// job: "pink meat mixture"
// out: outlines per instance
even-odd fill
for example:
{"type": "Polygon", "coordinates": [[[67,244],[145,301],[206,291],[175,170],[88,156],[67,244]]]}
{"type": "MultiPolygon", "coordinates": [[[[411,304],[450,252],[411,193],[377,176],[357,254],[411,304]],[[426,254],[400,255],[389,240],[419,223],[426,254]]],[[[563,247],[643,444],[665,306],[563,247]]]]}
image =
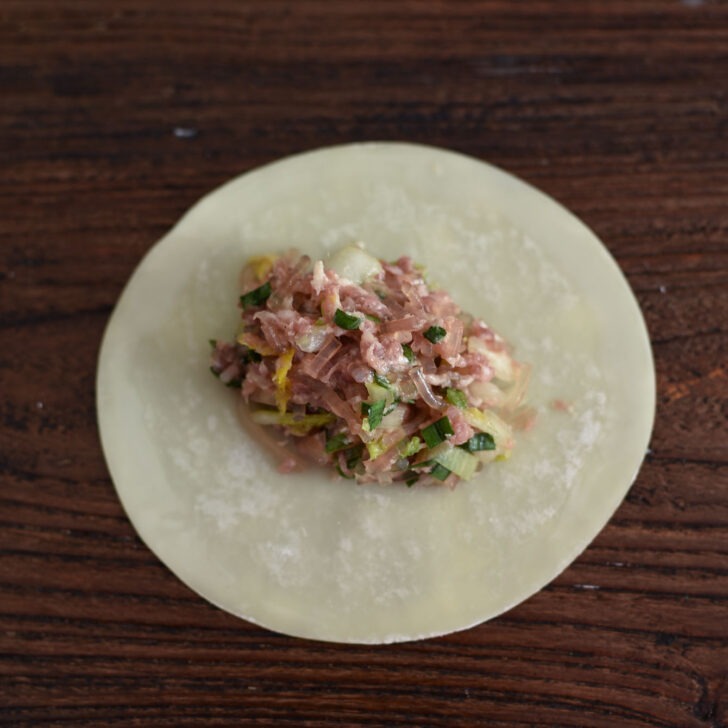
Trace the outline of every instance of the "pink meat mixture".
{"type": "MultiPolygon", "coordinates": [[[[412,482],[422,478],[454,484],[459,476],[425,457],[429,441],[422,431],[446,420],[437,432],[451,447],[466,446],[479,432],[468,412],[497,405],[501,390],[493,385],[492,355],[507,355],[506,343],[483,322],[463,313],[447,292],[429,288],[420,269],[407,256],[390,263],[380,260],[381,271],[357,285],[307,256],[292,251],[267,264],[247,265],[242,274],[241,327],[236,342],[216,342],[210,366],[224,384],[240,387],[242,399],[258,408],[281,433],[287,435],[299,458],[287,458],[282,469],[291,469],[300,458],[335,467],[342,476],[365,482],[412,482]]],[[[508,454],[513,442],[503,442],[500,454],[508,454]]]]}

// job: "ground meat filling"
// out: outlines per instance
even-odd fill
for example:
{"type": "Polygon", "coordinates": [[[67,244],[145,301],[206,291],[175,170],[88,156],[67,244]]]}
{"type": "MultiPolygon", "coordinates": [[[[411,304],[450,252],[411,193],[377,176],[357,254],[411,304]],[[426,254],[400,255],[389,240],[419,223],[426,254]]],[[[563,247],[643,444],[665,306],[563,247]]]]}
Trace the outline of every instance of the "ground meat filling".
{"type": "Polygon", "coordinates": [[[390,263],[374,258],[358,246],[348,246],[325,261],[314,261],[294,250],[278,256],[253,257],[241,271],[241,320],[238,334],[233,342],[213,341],[210,368],[225,386],[239,389],[255,423],[275,429],[287,447],[281,457],[280,472],[293,472],[310,463],[331,468],[342,477],[364,483],[433,483],[454,486],[460,479],[469,480],[483,465],[508,458],[514,445],[513,426],[529,427],[534,412],[523,404],[529,373],[528,367],[514,360],[505,341],[481,320],[463,313],[449,294],[428,284],[423,269],[406,256],[390,263]]]}

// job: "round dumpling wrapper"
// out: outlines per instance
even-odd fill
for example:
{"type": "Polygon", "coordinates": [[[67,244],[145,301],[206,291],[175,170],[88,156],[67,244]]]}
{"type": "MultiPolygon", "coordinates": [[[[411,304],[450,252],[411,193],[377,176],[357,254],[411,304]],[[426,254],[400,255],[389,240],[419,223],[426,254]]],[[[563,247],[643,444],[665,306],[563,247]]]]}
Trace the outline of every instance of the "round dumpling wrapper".
{"type": "Polygon", "coordinates": [[[463,629],[498,615],[539,590],[563,570],[604,526],[635,478],[647,446],[654,416],[655,380],[649,340],[639,308],[618,267],[594,234],[563,207],[527,184],[485,163],[446,150],[400,143],[366,143],[322,149],[288,158],[241,176],[205,197],[147,254],[125,288],[107,328],[100,355],[97,387],[99,424],[105,456],[120,499],[142,540],[180,579],[205,598],[229,612],[282,633],[337,642],[380,643],[418,639],[463,629]],[[364,241],[370,253],[390,260],[406,254],[427,267],[429,280],[449,291],[463,310],[481,318],[512,344],[516,358],[534,366],[528,400],[539,412],[535,428],[519,435],[512,459],[487,466],[476,478],[454,488],[355,485],[316,468],[301,474],[279,475],[275,460],[238,415],[239,391],[224,388],[208,371],[209,338],[230,339],[238,326],[238,271],[249,256],[296,247],[315,259],[353,241],[364,241]]]}

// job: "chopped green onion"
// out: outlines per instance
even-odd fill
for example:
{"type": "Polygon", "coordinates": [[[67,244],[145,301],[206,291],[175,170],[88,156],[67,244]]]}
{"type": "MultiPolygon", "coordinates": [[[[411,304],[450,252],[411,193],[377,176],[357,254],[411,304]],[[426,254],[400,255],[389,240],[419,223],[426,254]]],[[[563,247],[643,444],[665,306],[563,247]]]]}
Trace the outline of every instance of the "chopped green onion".
{"type": "Polygon", "coordinates": [[[464,420],[478,431],[490,433],[497,443],[507,443],[510,439],[512,435],[512,428],[492,410],[481,410],[475,407],[470,407],[463,411],[464,420]]]}
{"type": "Polygon", "coordinates": [[[361,319],[355,316],[348,314],[341,309],[337,309],[334,316],[334,323],[341,328],[347,330],[357,330],[361,322],[361,319]]]}
{"type": "Polygon", "coordinates": [[[445,441],[447,437],[453,435],[454,431],[450,422],[449,418],[446,416],[424,428],[421,432],[422,437],[429,448],[433,448],[445,441]]]}
{"type": "Polygon", "coordinates": [[[322,427],[332,422],[336,419],[335,415],[328,413],[305,414],[301,415],[288,412],[282,412],[269,408],[265,407],[251,412],[251,417],[253,421],[260,425],[279,426],[289,427],[301,430],[307,430],[316,427],[322,427]]]}
{"type": "Polygon", "coordinates": [[[447,469],[448,471],[465,480],[471,479],[477,470],[479,461],[474,455],[458,447],[452,447],[447,443],[443,443],[432,451],[432,455],[431,460],[433,464],[438,464],[447,469]]]}
{"type": "Polygon", "coordinates": [[[351,449],[347,451],[346,464],[348,469],[352,470],[360,463],[363,450],[363,445],[360,444],[351,448],[351,449]]]}
{"type": "Polygon", "coordinates": [[[369,320],[377,324],[381,323],[381,318],[375,315],[369,314],[365,314],[365,317],[369,320]]]}
{"type": "Polygon", "coordinates": [[[343,471],[339,465],[337,465],[336,468],[340,476],[346,479],[354,479],[354,475],[349,475],[343,472],[343,471]]]}
{"type": "Polygon", "coordinates": [[[210,339],[208,340],[210,345],[212,349],[216,348],[217,344],[217,341],[214,339],[210,339]]]}
{"type": "Polygon", "coordinates": [[[388,380],[385,376],[381,375],[374,371],[373,378],[375,383],[381,387],[389,390],[391,386],[388,380]]]}
{"type": "Polygon", "coordinates": [[[413,471],[409,471],[404,474],[404,481],[408,487],[410,487],[419,480],[420,476],[419,474],[413,471]]]}
{"type": "Polygon", "coordinates": [[[468,404],[466,395],[460,390],[452,388],[448,388],[446,394],[446,400],[451,404],[461,409],[467,408],[468,404]]]}
{"type": "Polygon", "coordinates": [[[416,359],[414,352],[409,344],[402,344],[402,350],[405,357],[410,363],[414,363],[416,359]]]}
{"type": "Polygon", "coordinates": [[[430,472],[431,475],[438,480],[443,481],[450,475],[451,471],[445,467],[438,463],[433,468],[430,472]]]}
{"type": "Polygon", "coordinates": [[[262,305],[269,297],[272,291],[270,281],[267,282],[255,289],[241,296],[240,301],[244,310],[251,307],[262,305]]]}
{"type": "Polygon", "coordinates": [[[325,447],[325,451],[328,453],[334,453],[347,448],[351,445],[345,434],[341,433],[327,440],[325,447]]]}
{"type": "Polygon", "coordinates": [[[439,326],[431,326],[425,331],[423,335],[431,342],[435,344],[442,340],[446,335],[446,330],[439,326]]]}
{"type": "Polygon", "coordinates": [[[487,433],[481,432],[475,434],[466,442],[458,446],[459,447],[472,453],[472,452],[492,450],[496,450],[496,445],[493,437],[487,433]]]}
{"type": "Polygon", "coordinates": [[[362,402],[361,407],[361,413],[367,419],[368,431],[372,431],[381,424],[382,418],[383,418],[386,401],[383,399],[372,403],[362,402]]]}
{"type": "Polygon", "coordinates": [[[247,353],[247,357],[249,361],[257,363],[262,360],[263,356],[254,350],[249,349],[247,353]]]}
{"type": "Polygon", "coordinates": [[[395,397],[391,403],[387,406],[385,408],[383,412],[383,416],[387,415],[394,411],[397,407],[401,400],[399,398],[395,397]]]}

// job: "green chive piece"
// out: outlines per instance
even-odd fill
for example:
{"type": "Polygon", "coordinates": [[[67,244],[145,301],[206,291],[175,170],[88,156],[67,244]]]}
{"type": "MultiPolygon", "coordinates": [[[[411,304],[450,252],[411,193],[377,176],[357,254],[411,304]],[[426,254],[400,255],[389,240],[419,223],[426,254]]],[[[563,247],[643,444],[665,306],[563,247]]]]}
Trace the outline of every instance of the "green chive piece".
{"type": "Polygon", "coordinates": [[[347,330],[357,330],[361,322],[361,319],[355,316],[348,314],[341,309],[337,309],[334,316],[334,323],[341,328],[347,330]]]}
{"type": "Polygon", "coordinates": [[[383,415],[385,416],[389,414],[396,409],[397,406],[401,400],[399,398],[395,397],[391,404],[383,410],[383,415]]]}
{"type": "Polygon", "coordinates": [[[389,390],[391,386],[388,380],[385,376],[381,375],[374,371],[373,378],[375,383],[381,387],[389,390]]]}
{"type": "Polygon", "coordinates": [[[214,339],[209,339],[209,344],[211,347],[211,348],[215,349],[217,345],[217,341],[214,339]]]}
{"type": "Polygon", "coordinates": [[[362,415],[366,417],[368,422],[369,431],[372,431],[380,425],[383,417],[386,401],[384,400],[379,400],[372,403],[363,402],[361,405],[361,409],[362,415]]]}
{"type": "Polygon", "coordinates": [[[445,441],[447,437],[453,435],[454,431],[450,422],[449,418],[446,416],[427,426],[421,432],[422,437],[429,448],[433,448],[445,441]]]}
{"type": "Polygon", "coordinates": [[[369,314],[365,314],[365,317],[369,320],[377,324],[381,323],[381,318],[375,315],[369,314]]]}
{"type": "Polygon", "coordinates": [[[472,452],[494,450],[496,446],[494,439],[490,434],[481,432],[474,435],[466,442],[460,445],[459,447],[472,453],[472,452]]]}
{"type": "Polygon", "coordinates": [[[244,310],[251,307],[260,306],[268,299],[272,291],[270,281],[267,282],[255,289],[241,296],[240,299],[241,304],[244,310]]]}
{"type": "Polygon", "coordinates": [[[348,469],[352,470],[360,463],[363,451],[363,445],[354,446],[354,447],[347,451],[346,456],[346,464],[348,469]]]}
{"type": "Polygon", "coordinates": [[[355,476],[346,474],[341,468],[341,467],[337,465],[336,468],[340,476],[346,479],[354,479],[354,477],[355,476]]]}
{"type": "Polygon", "coordinates": [[[404,481],[408,487],[410,487],[419,480],[420,476],[419,474],[413,471],[409,471],[404,474],[404,481]]]}
{"type": "Polygon", "coordinates": [[[446,400],[451,404],[461,409],[465,409],[468,405],[467,396],[460,390],[452,388],[448,388],[446,392],[446,400]]]}
{"type": "Polygon", "coordinates": [[[431,342],[435,344],[442,340],[446,335],[446,330],[439,326],[431,326],[425,331],[423,335],[431,342]]]}
{"type": "Polygon", "coordinates": [[[410,345],[406,344],[402,344],[402,348],[403,354],[410,363],[414,363],[416,359],[415,355],[410,345]]]}
{"type": "Polygon", "coordinates": [[[447,468],[438,463],[433,468],[430,472],[431,475],[438,480],[443,481],[450,475],[451,471],[447,468]]]}
{"type": "Polygon", "coordinates": [[[341,433],[327,440],[325,446],[325,451],[328,453],[334,453],[349,447],[351,443],[347,439],[345,434],[341,433]]]}
{"type": "Polygon", "coordinates": [[[247,353],[247,358],[252,362],[256,363],[261,361],[263,357],[257,352],[255,350],[249,349],[247,353]]]}

